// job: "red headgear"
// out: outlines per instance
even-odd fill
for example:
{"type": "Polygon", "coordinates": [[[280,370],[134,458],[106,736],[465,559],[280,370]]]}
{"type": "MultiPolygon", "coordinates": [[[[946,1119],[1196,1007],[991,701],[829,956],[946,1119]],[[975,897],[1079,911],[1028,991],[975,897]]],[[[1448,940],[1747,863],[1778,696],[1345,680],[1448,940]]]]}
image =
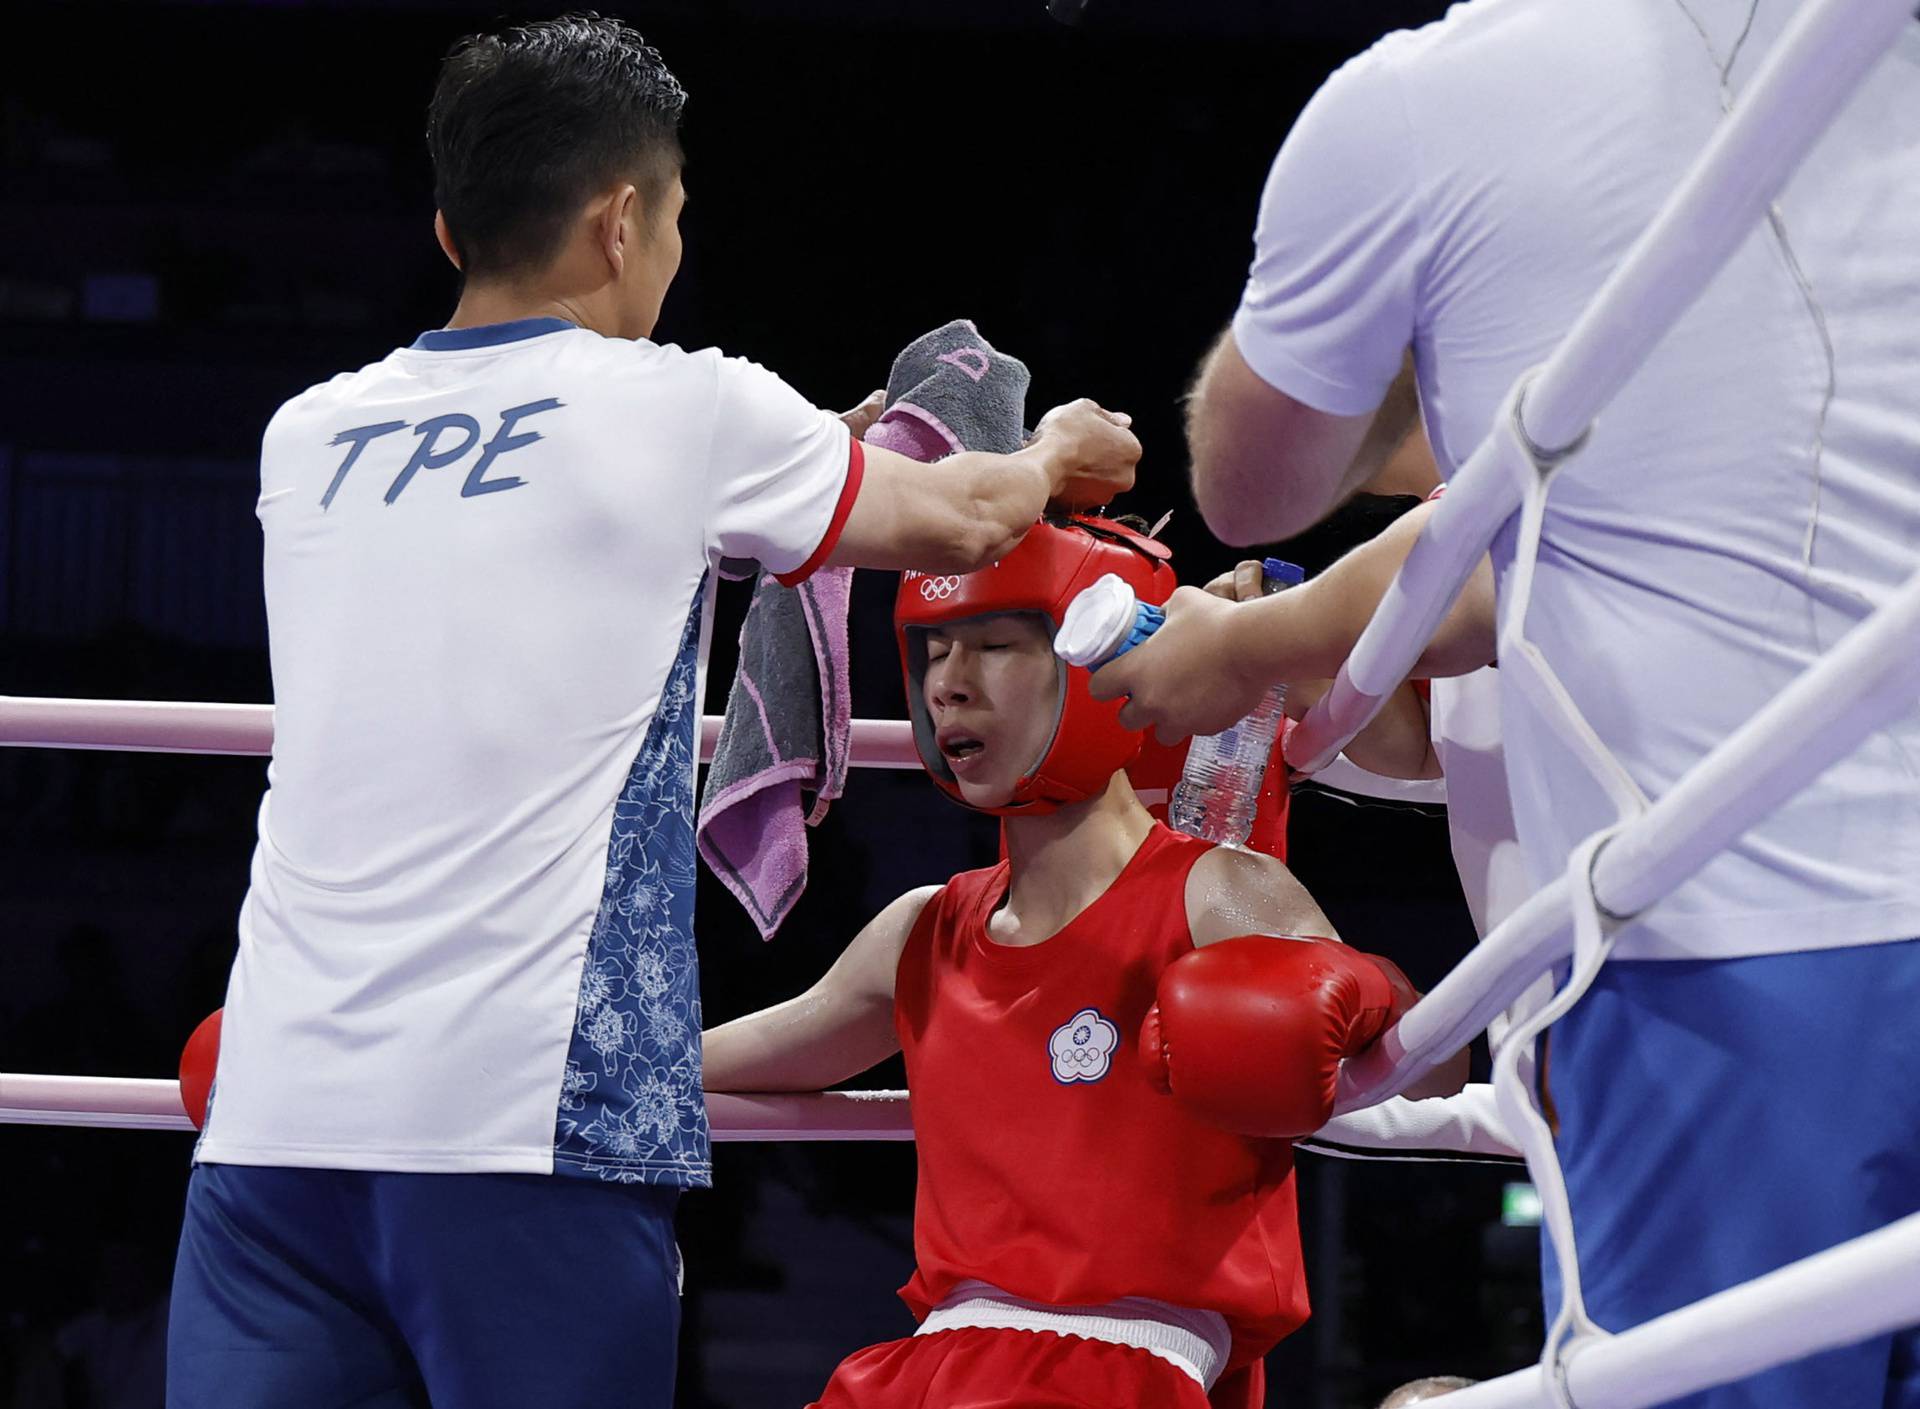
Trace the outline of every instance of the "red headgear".
{"type": "MultiPolygon", "coordinates": [[[[1064,521],[1037,524],[1011,553],[990,567],[964,576],[902,573],[894,616],[915,740],[923,764],[937,785],[953,799],[969,806],[937,745],[923,690],[927,657],[925,629],[969,618],[1003,612],[1035,612],[1056,632],[1073,597],[1104,574],[1113,573],[1125,580],[1141,602],[1163,604],[1177,586],[1167,547],[1109,519],[1076,516],[1064,521]]],[[[1089,670],[1060,663],[1060,711],[1052,739],[1036,765],[1019,781],[1006,804],[981,810],[997,815],[1039,815],[1096,796],[1140,751],[1145,734],[1124,729],[1117,720],[1123,701],[1095,702],[1088,692],[1089,670]]]]}

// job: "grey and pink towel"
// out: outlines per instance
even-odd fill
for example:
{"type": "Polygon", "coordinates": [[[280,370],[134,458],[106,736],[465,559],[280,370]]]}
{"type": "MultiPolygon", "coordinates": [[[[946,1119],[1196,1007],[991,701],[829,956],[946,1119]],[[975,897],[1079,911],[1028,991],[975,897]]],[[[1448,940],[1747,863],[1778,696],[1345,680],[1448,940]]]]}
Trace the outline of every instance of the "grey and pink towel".
{"type": "Polygon", "coordinates": [[[1025,442],[1024,414],[1030,374],[1024,362],[993,349],[970,320],[956,320],[919,337],[897,356],[888,379],[886,409],[866,437],[868,442],[921,461],[933,461],[963,449],[1005,454],[1019,450],[1025,442]]]}
{"type": "Polygon", "coordinates": [[[709,868],[740,901],[765,939],[772,936],[805,889],[808,857],[804,826],[817,825],[844,788],[850,731],[847,656],[847,619],[852,569],[826,567],[793,589],[779,585],[771,574],[759,575],[741,634],[739,662],[703,794],[696,830],[697,847],[709,868]]]}
{"type": "MultiPolygon", "coordinates": [[[[847,630],[851,569],[827,568],[793,589],[780,586],[770,575],[760,574],[740,637],[740,657],[697,821],[697,847],[711,870],[741,902],[764,938],[771,938],[805,889],[808,865],[805,827],[819,824],[845,787],[851,724],[847,630]]],[[[969,320],[956,320],[917,339],[897,356],[889,376],[885,411],[866,436],[866,442],[927,463],[964,449],[1010,453],[1024,444],[1024,406],[1030,376],[1025,364],[992,348],[969,320]]]]}

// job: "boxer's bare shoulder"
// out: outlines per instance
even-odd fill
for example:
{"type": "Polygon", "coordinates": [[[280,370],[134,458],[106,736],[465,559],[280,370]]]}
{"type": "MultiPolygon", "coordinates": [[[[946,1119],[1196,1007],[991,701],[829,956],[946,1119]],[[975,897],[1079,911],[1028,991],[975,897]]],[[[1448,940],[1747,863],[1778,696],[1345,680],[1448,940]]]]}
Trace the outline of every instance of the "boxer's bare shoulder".
{"type": "Polygon", "coordinates": [[[1215,846],[1196,862],[1187,879],[1186,900],[1188,922],[1196,948],[1245,934],[1307,935],[1339,938],[1331,922],[1286,865],[1270,855],[1215,846]]]}

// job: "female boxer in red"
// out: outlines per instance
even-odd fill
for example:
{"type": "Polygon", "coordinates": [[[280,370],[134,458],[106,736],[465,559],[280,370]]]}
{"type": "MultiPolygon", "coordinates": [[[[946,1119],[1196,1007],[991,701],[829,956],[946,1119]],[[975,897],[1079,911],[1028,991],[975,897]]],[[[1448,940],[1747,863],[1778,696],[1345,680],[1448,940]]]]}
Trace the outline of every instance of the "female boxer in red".
{"type": "Polygon", "coordinates": [[[914,1276],[901,1294],[922,1324],[914,1337],[858,1351],[838,1367],[819,1409],[956,1405],[1034,1409],[1251,1405],[1260,1402],[1259,1356],[1306,1319],[1289,1140],[1326,1122],[1338,1062],[1380,1034],[1414,996],[1395,967],[1340,946],[1322,912],[1277,859],[1201,844],[1153,821],[1123,772],[1142,742],[1087,693],[1087,674],[1054,658],[1051,637],[1073,595],[1105,572],[1118,572],[1144,601],[1163,602],[1175,586],[1165,548],[1113,522],[1079,518],[1040,526],[996,566],[965,577],[903,576],[895,613],[915,734],[926,769],[951,798],[1005,819],[1005,862],[899,898],[861,931],[830,971],[803,996],[708,1031],[703,1042],[707,1090],[820,1090],[904,1051],[918,1151],[914,1276]]]}

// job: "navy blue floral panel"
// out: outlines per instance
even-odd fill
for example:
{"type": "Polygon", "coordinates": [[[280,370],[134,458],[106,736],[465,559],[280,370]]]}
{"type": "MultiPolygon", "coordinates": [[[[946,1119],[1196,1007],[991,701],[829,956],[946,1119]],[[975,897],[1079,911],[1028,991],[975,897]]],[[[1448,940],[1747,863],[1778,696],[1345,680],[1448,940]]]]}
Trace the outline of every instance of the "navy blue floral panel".
{"type": "Polygon", "coordinates": [[[693,921],[695,883],[694,786],[699,708],[696,690],[703,579],[654,717],[615,809],[602,898],[589,940],[557,1115],[554,1172],[617,1182],[704,1187],[711,1185],[710,1137],[701,1083],[701,1012],[693,921]]]}

